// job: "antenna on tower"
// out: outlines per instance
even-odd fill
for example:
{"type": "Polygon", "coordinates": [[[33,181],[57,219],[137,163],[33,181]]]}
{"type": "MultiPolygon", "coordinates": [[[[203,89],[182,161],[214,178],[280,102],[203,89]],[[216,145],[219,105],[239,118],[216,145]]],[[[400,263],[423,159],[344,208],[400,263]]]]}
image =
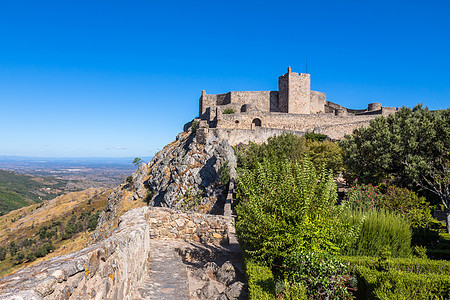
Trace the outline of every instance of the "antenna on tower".
{"type": "Polygon", "coordinates": [[[307,55],[306,57],[306,72],[304,73],[308,73],[307,68],[307,55]]]}

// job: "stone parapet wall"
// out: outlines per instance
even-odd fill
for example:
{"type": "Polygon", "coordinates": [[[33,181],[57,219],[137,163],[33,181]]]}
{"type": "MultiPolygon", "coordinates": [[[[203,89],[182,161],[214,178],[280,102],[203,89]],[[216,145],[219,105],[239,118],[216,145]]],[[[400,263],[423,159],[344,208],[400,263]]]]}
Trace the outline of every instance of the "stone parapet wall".
{"type": "Polygon", "coordinates": [[[365,127],[369,125],[370,121],[371,120],[366,120],[368,121],[363,121],[351,123],[334,125],[330,126],[323,127],[319,127],[315,128],[314,132],[326,135],[332,139],[339,140],[343,139],[346,134],[352,134],[353,130],[360,127],[365,127]]]}
{"type": "Polygon", "coordinates": [[[228,235],[230,230],[230,226],[234,227],[234,222],[233,218],[219,215],[212,215],[190,212],[182,212],[168,208],[154,207],[149,207],[147,218],[150,225],[150,238],[174,238],[197,242],[217,244],[228,244],[228,235]]]}
{"type": "Polygon", "coordinates": [[[149,224],[145,217],[148,207],[132,209],[120,218],[119,226],[115,231],[112,236],[99,243],[68,255],[56,257],[31,267],[23,269],[13,274],[0,279],[0,299],[129,299],[133,299],[133,287],[141,285],[145,275],[148,271],[147,266],[150,245],[149,224]]]}
{"type": "Polygon", "coordinates": [[[185,212],[159,207],[143,207],[128,211],[120,218],[118,227],[108,239],[77,252],[53,258],[31,267],[23,269],[11,275],[0,278],[0,299],[105,299],[121,300],[126,299],[138,299],[139,293],[136,289],[141,286],[148,272],[148,263],[152,240],[158,238],[173,238],[215,244],[228,244],[229,233],[234,234],[234,222],[232,217],[185,212]]]}
{"type": "Polygon", "coordinates": [[[267,128],[257,128],[255,129],[209,129],[209,134],[215,134],[220,139],[226,139],[232,146],[240,144],[247,144],[251,142],[259,144],[267,141],[269,137],[281,135],[285,132],[292,133],[298,136],[301,136],[305,134],[304,132],[293,131],[287,130],[267,128]]]}
{"type": "Polygon", "coordinates": [[[270,128],[303,132],[309,132],[314,131],[315,128],[320,127],[333,126],[371,120],[381,115],[360,115],[358,116],[350,114],[346,116],[336,116],[330,113],[314,114],[296,114],[274,113],[266,113],[248,112],[246,113],[223,115],[217,121],[217,128],[230,129],[251,129],[253,120],[257,118],[261,120],[261,128],[270,128]]]}

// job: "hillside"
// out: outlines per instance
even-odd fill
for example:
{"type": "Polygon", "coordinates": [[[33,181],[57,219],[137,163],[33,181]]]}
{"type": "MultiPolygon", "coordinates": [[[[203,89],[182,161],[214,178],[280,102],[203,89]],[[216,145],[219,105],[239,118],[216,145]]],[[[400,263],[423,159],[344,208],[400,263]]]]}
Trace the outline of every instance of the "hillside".
{"type": "Polygon", "coordinates": [[[66,254],[81,249],[90,243],[91,231],[96,228],[98,214],[105,208],[110,190],[100,189],[90,189],[83,191],[69,193],[41,203],[27,206],[10,212],[0,217],[0,277],[18,269],[32,265],[55,256],[66,254]]]}
{"type": "Polygon", "coordinates": [[[11,211],[32,204],[51,199],[65,192],[65,187],[69,181],[52,177],[42,177],[20,174],[10,171],[0,170],[0,216],[11,211]]]}

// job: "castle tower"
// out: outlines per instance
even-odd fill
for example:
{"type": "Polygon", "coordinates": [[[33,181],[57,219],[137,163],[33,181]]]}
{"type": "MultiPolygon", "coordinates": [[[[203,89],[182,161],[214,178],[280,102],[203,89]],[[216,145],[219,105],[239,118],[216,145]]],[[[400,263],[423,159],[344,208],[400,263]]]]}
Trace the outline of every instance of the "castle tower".
{"type": "Polygon", "coordinates": [[[288,72],[285,74],[279,77],[279,111],[281,112],[297,114],[311,114],[310,104],[311,100],[310,91],[310,74],[300,73],[291,72],[291,67],[288,67],[288,72]]]}

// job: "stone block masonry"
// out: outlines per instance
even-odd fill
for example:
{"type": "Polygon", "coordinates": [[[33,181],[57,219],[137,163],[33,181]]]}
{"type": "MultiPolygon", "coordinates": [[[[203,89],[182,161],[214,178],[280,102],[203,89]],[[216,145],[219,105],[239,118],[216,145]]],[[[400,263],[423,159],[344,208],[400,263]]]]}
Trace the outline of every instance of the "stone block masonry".
{"type": "Polygon", "coordinates": [[[119,226],[110,237],[101,242],[77,252],[62,256],[56,257],[31,267],[23,269],[11,275],[0,278],[0,299],[116,299],[140,299],[138,289],[143,286],[149,271],[149,259],[155,249],[151,245],[162,238],[172,238],[194,242],[198,241],[211,244],[227,243],[230,227],[234,228],[232,218],[228,217],[184,212],[163,208],[142,207],[131,210],[124,214],[119,220],[119,226]]]}
{"type": "Polygon", "coordinates": [[[217,215],[212,215],[190,212],[182,212],[167,208],[163,208],[149,207],[148,220],[150,227],[150,238],[173,238],[182,239],[186,241],[191,241],[204,243],[221,244],[228,244],[228,239],[229,227],[234,225],[233,217],[229,217],[217,215]]]}

